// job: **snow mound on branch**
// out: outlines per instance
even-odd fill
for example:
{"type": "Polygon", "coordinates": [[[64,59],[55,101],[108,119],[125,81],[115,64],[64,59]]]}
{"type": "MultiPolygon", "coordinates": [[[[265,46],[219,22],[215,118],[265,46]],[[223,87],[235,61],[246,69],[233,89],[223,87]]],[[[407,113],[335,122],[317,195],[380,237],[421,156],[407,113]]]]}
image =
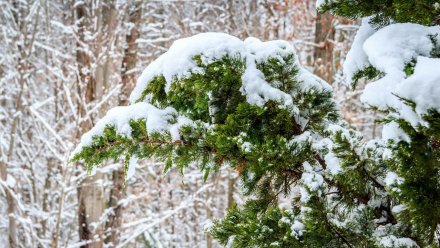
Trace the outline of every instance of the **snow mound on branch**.
{"type": "Polygon", "coordinates": [[[405,79],[406,75],[404,69],[406,64],[420,56],[429,56],[433,48],[433,44],[430,35],[440,35],[440,26],[430,27],[409,23],[395,24],[386,27],[378,31],[366,40],[363,46],[365,52],[371,65],[385,73],[385,76],[378,80],[367,85],[361,99],[364,102],[382,109],[389,107],[399,106],[401,102],[397,97],[393,95],[393,91],[397,89],[398,85],[405,79]]]}
{"type": "Polygon", "coordinates": [[[397,142],[402,141],[402,140],[408,143],[410,143],[411,140],[409,136],[401,129],[397,123],[393,121],[384,125],[382,131],[382,138],[386,140],[394,140],[397,142]]]}
{"type": "Polygon", "coordinates": [[[236,55],[244,55],[245,50],[242,41],[235,37],[226,34],[216,33],[202,33],[197,35],[177,40],[173,43],[169,50],[154,61],[145,69],[137,80],[136,86],[130,96],[130,100],[133,104],[141,96],[143,91],[151,80],[155,77],[162,75],[165,77],[167,84],[167,91],[174,77],[181,78],[189,75],[193,72],[200,72],[200,69],[192,58],[196,55],[203,54],[202,58],[203,62],[207,63],[211,60],[222,57],[227,54],[236,55]]]}
{"type": "Polygon", "coordinates": [[[305,227],[303,223],[297,220],[294,220],[294,222],[291,226],[292,234],[296,239],[299,239],[303,234],[305,227]]]}
{"type": "Polygon", "coordinates": [[[414,69],[414,73],[400,84],[395,92],[399,96],[414,101],[416,104],[416,113],[421,114],[426,113],[428,109],[433,108],[440,111],[440,58],[428,58],[419,56],[417,59],[417,63],[414,69]]]}
{"type": "Polygon", "coordinates": [[[111,126],[115,128],[117,134],[126,137],[130,137],[131,135],[132,129],[130,125],[130,120],[136,120],[143,119],[145,120],[148,133],[157,132],[169,132],[173,140],[180,140],[179,127],[186,125],[190,125],[192,122],[188,118],[178,116],[176,124],[170,124],[170,122],[177,114],[176,110],[172,107],[168,107],[164,109],[159,109],[152,105],[144,102],[140,102],[129,106],[116,107],[109,110],[105,116],[100,120],[96,124],[92,129],[83,135],[73,154],[74,155],[80,152],[85,147],[91,146],[93,143],[93,137],[98,136],[102,136],[104,131],[107,126],[111,126]]]}
{"type": "Polygon", "coordinates": [[[383,247],[419,247],[415,241],[409,238],[397,238],[397,237],[393,235],[388,235],[390,236],[382,237],[380,240],[380,245],[383,247]]]}
{"type": "MultiPolygon", "coordinates": [[[[272,86],[266,81],[262,72],[257,69],[257,64],[271,57],[278,58],[281,62],[284,56],[291,54],[296,55],[294,49],[288,42],[279,40],[264,42],[252,37],[242,41],[236,37],[221,33],[202,33],[197,35],[175,41],[168,51],[162,55],[148,66],[137,80],[137,84],[130,97],[131,103],[135,102],[141,97],[143,92],[151,80],[158,76],[163,75],[166,81],[166,92],[170,89],[171,84],[177,79],[186,77],[193,73],[202,72],[202,68],[198,67],[193,58],[197,55],[201,55],[202,63],[207,64],[226,55],[244,59],[246,68],[242,76],[242,86],[240,90],[249,103],[262,106],[269,100],[274,100],[286,106],[290,106],[292,110],[296,109],[294,105],[292,97],[288,92],[284,92],[272,86]]],[[[295,57],[295,64],[300,70],[298,77],[303,78],[308,78],[304,82],[303,88],[314,88],[329,90],[331,89],[329,85],[316,77],[311,78],[306,70],[301,68],[295,57]]]]}
{"type": "Polygon", "coordinates": [[[368,66],[369,64],[367,55],[363,49],[363,44],[370,36],[377,31],[371,26],[369,22],[370,18],[363,18],[361,25],[358,30],[352,44],[351,48],[346,57],[343,67],[343,72],[345,76],[347,85],[350,85],[353,79],[353,75],[358,71],[368,66]]]}
{"type": "MultiPolygon", "coordinates": [[[[361,27],[356,36],[352,49],[347,56],[344,66],[344,72],[347,79],[351,80],[355,72],[371,65],[384,74],[382,78],[368,84],[361,96],[361,101],[382,110],[393,108],[399,113],[396,117],[405,119],[414,126],[422,124],[421,116],[431,109],[440,110],[440,90],[439,86],[440,80],[440,58],[429,58],[434,48],[433,38],[437,40],[440,36],[440,26],[426,26],[410,23],[403,23],[393,24],[376,31],[368,24],[368,19],[364,19],[361,27]],[[400,98],[408,99],[416,104],[415,111],[408,105],[403,102],[400,98]],[[415,68],[411,73],[411,66],[415,61],[415,68]]],[[[399,138],[401,132],[394,127],[397,125],[388,125],[384,138],[399,138]]]]}

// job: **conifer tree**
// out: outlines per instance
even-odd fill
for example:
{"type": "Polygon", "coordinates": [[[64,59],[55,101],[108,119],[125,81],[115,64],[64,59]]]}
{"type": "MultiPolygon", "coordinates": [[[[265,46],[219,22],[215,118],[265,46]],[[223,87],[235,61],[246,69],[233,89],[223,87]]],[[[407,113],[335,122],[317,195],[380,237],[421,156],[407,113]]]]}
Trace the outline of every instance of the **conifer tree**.
{"type": "Polygon", "coordinates": [[[364,20],[347,59],[344,70],[348,80],[355,85],[362,76],[372,81],[365,89],[362,100],[371,107],[386,113],[383,137],[377,140],[364,140],[361,134],[349,128],[340,118],[328,84],[310,73],[299,65],[294,49],[285,41],[262,42],[252,37],[243,41],[225,34],[207,33],[176,41],[168,51],[147,67],[138,80],[137,85],[130,97],[131,105],[112,109],[91,131],[84,135],[72,158],[83,161],[89,170],[106,160],[125,157],[125,172],[131,174],[137,160],[153,156],[165,162],[165,171],[175,167],[183,173],[190,163],[197,163],[206,176],[217,171],[222,166],[230,166],[239,173],[243,191],[249,198],[244,205],[231,207],[224,219],[214,221],[208,232],[222,244],[234,247],[439,247],[440,199],[440,94],[440,48],[437,37],[440,33],[440,27],[436,25],[440,7],[433,1],[374,1],[325,0],[318,9],[351,18],[372,16],[364,20]],[[300,189],[300,197],[293,199],[290,208],[281,208],[278,203],[280,198],[290,196],[294,188],[300,189]]]}

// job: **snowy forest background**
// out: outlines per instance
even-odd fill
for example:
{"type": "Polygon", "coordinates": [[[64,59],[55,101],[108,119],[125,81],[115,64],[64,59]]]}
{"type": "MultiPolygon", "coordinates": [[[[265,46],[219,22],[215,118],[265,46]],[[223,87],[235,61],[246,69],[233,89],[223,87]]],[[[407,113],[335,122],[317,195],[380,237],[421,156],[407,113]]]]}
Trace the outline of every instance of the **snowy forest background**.
{"type": "Polygon", "coordinates": [[[88,1],[56,0],[16,1],[0,0],[0,7],[0,214],[0,246],[7,246],[10,232],[18,238],[17,247],[151,247],[215,247],[219,246],[203,230],[212,218],[222,218],[228,205],[243,202],[235,172],[223,167],[218,175],[204,183],[202,173],[196,169],[187,171],[184,176],[175,171],[162,175],[162,165],[152,160],[141,163],[136,170],[136,174],[125,183],[121,163],[108,163],[89,176],[82,165],[69,163],[69,158],[80,137],[110,108],[117,105],[125,105],[137,77],[148,64],[168,49],[174,40],[203,32],[224,32],[243,39],[252,36],[265,40],[284,39],[293,44],[303,65],[333,85],[343,118],[367,137],[375,137],[380,131],[371,120],[375,113],[364,109],[358,99],[360,89],[350,90],[342,82],[341,67],[359,23],[325,14],[317,14],[314,0],[277,0],[137,1],[92,0],[88,1]]]}

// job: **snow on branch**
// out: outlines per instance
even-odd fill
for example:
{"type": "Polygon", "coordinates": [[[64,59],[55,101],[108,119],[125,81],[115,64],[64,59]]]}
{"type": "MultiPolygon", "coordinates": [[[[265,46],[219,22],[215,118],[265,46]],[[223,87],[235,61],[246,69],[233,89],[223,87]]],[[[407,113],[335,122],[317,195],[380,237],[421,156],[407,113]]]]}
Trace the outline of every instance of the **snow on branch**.
{"type": "Polygon", "coordinates": [[[440,65],[438,36],[440,38],[440,26],[426,26],[410,23],[398,23],[387,26],[376,31],[369,23],[369,19],[365,18],[358,32],[344,66],[344,71],[348,80],[355,81],[363,77],[374,80],[366,86],[361,98],[362,102],[381,110],[393,109],[398,112],[398,117],[404,119],[415,126],[423,122],[421,117],[431,109],[440,111],[438,84],[440,76],[439,64],[440,65]]]}

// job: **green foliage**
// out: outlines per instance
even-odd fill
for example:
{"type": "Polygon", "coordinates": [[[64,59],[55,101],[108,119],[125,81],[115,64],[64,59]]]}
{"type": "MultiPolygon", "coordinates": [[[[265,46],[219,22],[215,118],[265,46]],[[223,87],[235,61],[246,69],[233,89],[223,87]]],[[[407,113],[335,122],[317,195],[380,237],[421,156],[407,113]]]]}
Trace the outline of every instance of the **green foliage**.
{"type": "Polygon", "coordinates": [[[406,22],[416,23],[424,25],[434,25],[438,24],[438,20],[440,13],[440,9],[436,0],[325,0],[324,4],[320,6],[319,10],[323,12],[328,11],[335,15],[355,19],[362,17],[367,17],[371,16],[371,23],[381,26],[385,26],[391,23],[408,23],[406,22]]]}
{"type": "Polygon", "coordinates": [[[299,70],[295,62],[294,53],[283,57],[271,57],[256,66],[262,71],[268,82],[279,89],[290,93],[300,112],[297,116],[292,115],[292,111],[274,101],[268,101],[262,106],[249,104],[240,90],[242,84],[241,77],[244,71],[244,59],[227,55],[204,65],[198,55],[193,60],[202,68],[201,72],[193,73],[186,77],[174,79],[168,92],[165,91],[166,85],[165,78],[160,75],[152,79],[142,94],[138,101],[147,100],[158,108],[173,107],[179,113],[199,123],[196,127],[185,127],[180,130],[182,138],[179,142],[173,142],[168,134],[158,133],[147,134],[144,120],[134,120],[130,122],[132,133],[130,138],[118,135],[114,127],[108,125],[102,136],[94,137],[93,145],[85,148],[72,160],[83,160],[90,168],[101,163],[107,159],[114,159],[124,154],[127,159],[133,156],[141,159],[146,157],[155,156],[165,161],[168,168],[174,165],[181,169],[196,161],[201,164],[201,169],[207,172],[218,169],[222,164],[227,163],[243,174],[243,181],[250,195],[257,186],[259,181],[271,181],[271,187],[287,192],[293,179],[298,179],[298,171],[304,160],[314,160],[310,145],[289,141],[294,137],[308,130],[322,134],[325,121],[337,119],[337,113],[335,105],[331,98],[331,92],[313,87],[306,90],[296,78],[299,70]],[[298,121],[301,117],[308,120],[306,127],[301,127],[298,121]],[[252,152],[242,148],[243,144],[247,144],[252,152]],[[248,179],[249,172],[256,174],[252,179],[248,179]],[[286,174],[281,171],[292,171],[286,174]],[[209,131],[205,124],[210,125],[209,131]]]}
{"type": "Polygon", "coordinates": [[[410,76],[414,73],[414,69],[417,62],[416,59],[412,59],[409,63],[405,64],[404,71],[406,75],[406,76],[410,76]]]}
{"type": "MultiPolygon", "coordinates": [[[[223,245],[229,244],[233,247],[381,247],[381,237],[409,237],[420,245],[436,247],[435,233],[440,222],[440,185],[438,179],[440,172],[440,113],[433,109],[423,116],[423,122],[416,126],[402,119],[396,109],[389,108],[384,123],[396,122],[409,140],[393,140],[387,143],[380,141],[365,142],[360,134],[349,130],[341,120],[329,89],[304,80],[302,70],[296,62],[295,54],[275,54],[255,64],[270,86],[291,96],[293,104],[286,106],[283,100],[266,100],[260,105],[250,103],[242,88],[242,79],[250,58],[227,54],[203,63],[203,53],[192,58],[199,70],[172,78],[168,83],[164,75],[158,75],[150,80],[137,101],[141,103],[148,102],[154,111],[174,110],[162,119],[163,124],[177,129],[179,137],[168,128],[162,130],[150,129],[147,118],[133,118],[129,120],[130,133],[119,130],[120,126],[111,121],[74,155],[72,161],[83,161],[89,171],[107,160],[125,158],[125,172],[131,158],[143,159],[153,156],[165,163],[164,172],[176,167],[182,172],[191,163],[198,164],[205,178],[227,164],[239,174],[244,194],[250,198],[242,207],[232,206],[223,220],[216,220],[209,233],[223,245]],[[294,186],[300,189],[302,197],[291,199],[291,210],[278,207],[281,196],[289,196],[294,186]],[[392,172],[402,179],[397,185],[385,185],[385,179],[392,172]],[[398,204],[406,207],[396,214],[392,210],[398,204]],[[181,125],[182,118],[190,121],[181,125]]],[[[382,14],[361,4],[350,12],[354,17],[360,13],[379,13],[375,21],[385,23],[401,15],[391,12],[406,6],[392,1],[391,10],[384,9],[382,14]]],[[[360,78],[375,79],[384,75],[371,65],[354,74],[354,87],[360,78]]],[[[332,7],[333,12],[348,11],[351,1],[328,1],[323,9],[332,7]]],[[[405,65],[405,73],[409,76],[413,74],[416,60],[405,65]]],[[[414,112],[417,105],[408,99],[399,98],[414,112]]],[[[437,54],[437,39],[432,37],[434,48],[433,53],[437,54]]],[[[383,6],[377,0],[371,7],[383,6]]]]}
{"type": "Polygon", "coordinates": [[[225,219],[221,221],[215,221],[212,228],[208,232],[223,245],[230,243],[232,247],[236,248],[243,247],[301,247],[301,241],[291,229],[293,221],[292,214],[282,209],[271,207],[261,213],[259,210],[259,204],[252,201],[248,201],[245,208],[240,209],[235,206],[228,209],[225,219]]]}
{"type": "Polygon", "coordinates": [[[440,45],[438,40],[438,36],[436,35],[430,35],[429,37],[433,45],[433,49],[430,54],[432,58],[440,58],[440,45]]]}
{"type": "Polygon", "coordinates": [[[353,89],[356,88],[357,85],[360,79],[364,78],[368,80],[374,80],[384,76],[382,75],[385,75],[374,67],[370,65],[370,66],[365,67],[365,68],[358,71],[353,75],[352,80],[353,81],[351,85],[353,89]]]}
{"type": "Polygon", "coordinates": [[[400,216],[410,227],[413,234],[418,239],[421,244],[429,245],[434,242],[434,237],[440,217],[440,185],[438,179],[440,172],[440,114],[435,110],[430,110],[427,114],[423,116],[423,120],[427,122],[428,126],[420,125],[415,127],[405,120],[398,118],[391,118],[387,119],[388,122],[395,121],[408,137],[411,142],[403,140],[397,142],[391,142],[390,147],[393,156],[386,160],[387,166],[401,178],[402,182],[396,185],[392,191],[393,196],[397,198],[399,202],[405,204],[406,208],[405,213],[400,216]]]}
{"type": "Polygon", "coordinates": [[[376,158],[380,156],[374,151],[370,151],[369,157],[363,157],[358,151],[364,148],[362,144],[361,145],[362,136],[351,131],[348,133],[342,130],[335,133],[333,136],[334,144],[333,151],[340,160],[342,171],[335,176],[332,183],[336,185],[339,189],[338,200],[342,201],[349,206],[355,206],[361,204],[367,204],[372,199],[384,194],[384,186],[376,180],[378,178],[383,177],[385,171],[381,159],[376,158]]]}

